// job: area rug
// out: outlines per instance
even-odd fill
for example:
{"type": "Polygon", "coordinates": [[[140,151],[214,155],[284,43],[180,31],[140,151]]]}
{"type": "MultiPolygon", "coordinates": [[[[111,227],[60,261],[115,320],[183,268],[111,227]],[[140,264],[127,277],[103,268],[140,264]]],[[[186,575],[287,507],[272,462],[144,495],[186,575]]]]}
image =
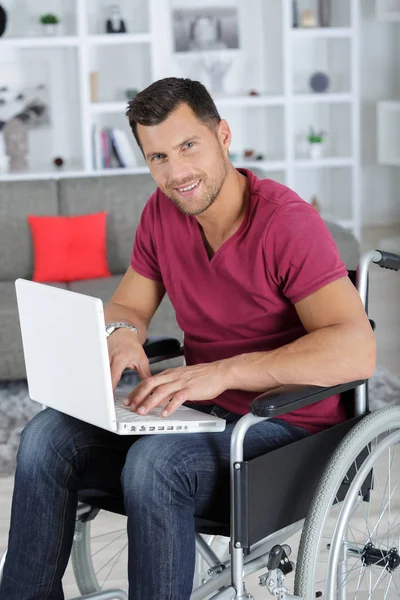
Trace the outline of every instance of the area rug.
{"type": "MultiPolygon", "coordinates": [[[[0,478],[14,473],[15,465],[15,459],[21,431],[26,424],[35,414],[41,410],[41,406],[29,399],[26,382],[10,382],[8,383],[0,383],[0,478]]],[[[371,410],[377,410],[386,406],[400,404],[400,379],[392,374],[384,367],[378,366],[369,383],[370,395],[370,404],[371,410]]],[[[134,374],[122,377],[119,389],[131,389],[137,381],[137,376],[134,374]]]]}

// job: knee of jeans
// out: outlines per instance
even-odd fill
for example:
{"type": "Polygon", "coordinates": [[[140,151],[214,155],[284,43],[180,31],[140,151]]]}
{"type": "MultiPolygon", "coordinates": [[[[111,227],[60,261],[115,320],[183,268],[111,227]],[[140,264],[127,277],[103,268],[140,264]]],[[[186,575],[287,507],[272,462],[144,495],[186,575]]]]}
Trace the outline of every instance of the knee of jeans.
{"type": "Polygon", "coordinates": [[[47,409],[36,414],[22,431],[17,457],[19,467],[28,468],[32,465],[36,465],[43,462],[43,459],[49,458],[49,453],[54,446],[55,442],[59,436],[59,427],[61,420],[61,414],[51,409],[47,409]]]}
{"type": "Polygon", "coordinates": [[[155,496],[154,491],[160,492],[163,486],[168,488],[172,487],[194,495],[195,491],[195,472],[192,459],[185,449],[184,436],[164,435],[166,436],[144,436],[135,442],[129,450],[121,476],[121,483],[127,498],[133,497],[144,500],[155,496]]]}

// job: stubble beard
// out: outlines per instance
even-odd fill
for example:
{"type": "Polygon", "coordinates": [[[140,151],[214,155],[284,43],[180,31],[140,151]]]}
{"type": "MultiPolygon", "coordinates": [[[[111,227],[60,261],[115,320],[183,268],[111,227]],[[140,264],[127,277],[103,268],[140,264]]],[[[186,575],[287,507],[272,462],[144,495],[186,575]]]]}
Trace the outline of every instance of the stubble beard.
{"type": "MultiPolygon", "coordinates": [[[[173,187],[168,187],[166,191],[167,196],[171,199],[179,210],[184,214],[190,216],[195,216],[204,213],[216,200],[220,192],[228,174],[228,163],[224,156],[221,156],[219,173],[213,179],[209,179],[205,173],[199,174],[196,179],[201,179],[201,184],[203,188],[203,192],[201,198],[196,198],[195,203],[196,201],[197,208],[191,208],[190,204],[193,199],[189,198],[186,201],[176,197],[173,187]]],[[[184,183],[179,186],[184,187],[185,183],[184,183]]],[[[193,176],[190,181],[194,180],[193,176]]]]}

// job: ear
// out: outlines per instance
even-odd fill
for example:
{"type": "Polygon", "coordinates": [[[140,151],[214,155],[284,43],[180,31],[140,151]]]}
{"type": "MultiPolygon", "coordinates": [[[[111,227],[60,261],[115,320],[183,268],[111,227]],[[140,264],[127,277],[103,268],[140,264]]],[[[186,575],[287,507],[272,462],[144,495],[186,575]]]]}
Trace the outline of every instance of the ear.
{"type": "Polygon", "coordinates": [[[229,150],[232,136],[231,131],[229,125],[225,119],[222,119],[218,125],[217,131],[218,137],[222,146],[226,151],[228,154],[229,150]]]}

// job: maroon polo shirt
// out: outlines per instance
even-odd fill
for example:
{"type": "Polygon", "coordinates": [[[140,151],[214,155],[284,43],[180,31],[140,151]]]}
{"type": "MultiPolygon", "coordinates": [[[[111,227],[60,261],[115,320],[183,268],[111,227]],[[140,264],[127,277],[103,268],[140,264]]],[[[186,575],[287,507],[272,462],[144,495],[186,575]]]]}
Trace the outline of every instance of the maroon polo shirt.
{"type": "MultiPolygon", "coordinates": [[[[159,188],[150,198],[144,209],[136,232],[131,261],[132,268],[145,277],[163,282],[176,314],[177,323],[184,333],[184,352],[187,365],[206,363],[246,353],[271,350],[294,341],[307,333],[297,314],[294,304],[328,284],[347,275],[347,271],[340,258],[337,248],[327,227],[317,211],[290,189],[272,180],[260,180],[251,171],[240,169],[248,178],[248,202],[243,220],[238,230],[209,258],[202,238],[199,224],[195,217],[184,215],[159,188]]],[[[337,395],[280,417],[286,421],[302,427],[314,433],[344,420],[346,415],[337,395]]],[[[253,399],[262,393],[228,389],[212,401],[231,412],[246,414],[253,399]]]]}

